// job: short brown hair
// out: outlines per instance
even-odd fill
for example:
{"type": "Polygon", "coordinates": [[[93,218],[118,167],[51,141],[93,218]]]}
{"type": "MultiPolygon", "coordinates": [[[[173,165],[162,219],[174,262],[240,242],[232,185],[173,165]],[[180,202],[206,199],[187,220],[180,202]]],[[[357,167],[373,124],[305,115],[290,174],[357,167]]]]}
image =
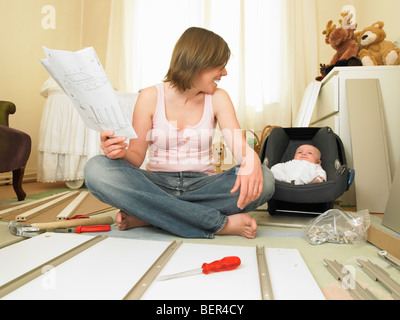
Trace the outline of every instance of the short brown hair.
{"type": "Polygon", "coordinates": [[[223,38],[211,31],[201,28],[195,27],[191,27],[183,33],[177,42],[173,51],[169,69],[163,81],[170,81],[172,85],[182,92],[192,87],[194,79],[200,70],[209,68],[220,67],[225,67],[229,60],[231,52],[227,44],[223,38]]]}

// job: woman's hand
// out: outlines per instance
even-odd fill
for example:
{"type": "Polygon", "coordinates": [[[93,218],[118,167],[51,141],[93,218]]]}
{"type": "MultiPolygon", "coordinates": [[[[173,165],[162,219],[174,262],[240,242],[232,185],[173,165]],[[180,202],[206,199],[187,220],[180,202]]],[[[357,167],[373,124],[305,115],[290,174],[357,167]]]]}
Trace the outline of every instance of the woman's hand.
{"type": "Polygon", "coordinates": [[[237,205],[238,208],[242,209],[248,204],[259,198],[263,190],[263,176],[261,167],[261,163],[258,157],[247,157],[242,163],[240,167],[238,172],[236,181],[231,193],[235,193],[240,189],[240,193],[237,205]]]}
{"type": "Polygon", "coordinates": [[[101,143],[101,148],[106,156],[111,159],[117,159],[124,158],[127,152],[128,143],[125,143],[126,137],[111,137],[115,134],[114,133],[113,131],[102,131],[100,135],[101,143]]]}
{"type": "Polygon", "coordinates": [[[248,145],[238,122],[233,104],[228,94],[223,89],[217,89],[213,95],[212,99],[214,111],[219,127],[228,146],[237,162],[241,163],[234,186],[230,193],[236,193],[240,188],[240,194],[237,204],[238,208],[243,209],[246,205],[259,198],[263,190],[263,177],[260,159],[251,147],[248,145]]]}

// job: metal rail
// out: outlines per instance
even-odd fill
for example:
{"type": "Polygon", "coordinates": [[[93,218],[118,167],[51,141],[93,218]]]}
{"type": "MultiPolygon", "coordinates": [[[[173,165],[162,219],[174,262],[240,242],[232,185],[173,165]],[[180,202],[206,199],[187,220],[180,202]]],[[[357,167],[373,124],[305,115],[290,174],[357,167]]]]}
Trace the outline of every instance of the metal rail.
{"type": "Polygon", "coordinates": [[[346,280],[350,280],[351,285],[347,286],[343,286],[343,288],[348,290],[351,296],[356,300],[378,300],[368,289],[364,289],[352,276],[350,272],[341,264],[336,261],[337,260],[332,261],[330,260],[324,259],[324,264],[328,269],[329,271],[337,280],[341,281],[346,280]]]}
{"type": "Polygon", "coordinates": [[[257,245],[256,249],[258,268],[262,298],[264,300],[274,300],[274,296],[273,292],[269,273],[268,266],[265,254],[265,250],[264,246],[259,247],[257,245]]]}
{"type": "Polygon", "coordinates": [[[400,285],[391,278],[389,274],[380,267],[370,261],[365,261],[357,259],[358,264],[362,267],[363,271],[375,281],[379,281],[387,290],[391,292],[392,297],[396,300],[400,300],[400,285]]]}
{"type": "Polygon", "coordinates": [[[180,246],[182,242],[173,241],[146,272],[134,286],[125,296],[122,300],[139,300],[154,280],[176,251],[180,246]]]}

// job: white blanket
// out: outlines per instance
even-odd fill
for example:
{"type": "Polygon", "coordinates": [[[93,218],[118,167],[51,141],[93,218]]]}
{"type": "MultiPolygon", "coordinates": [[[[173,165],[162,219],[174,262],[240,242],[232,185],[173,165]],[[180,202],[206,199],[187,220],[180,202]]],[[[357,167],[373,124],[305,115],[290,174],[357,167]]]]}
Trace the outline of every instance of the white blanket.
{"type": "Polygon", "coordinates": [[[304,160],[292,160],[287,162],[274,165],[271,170],[276,180],[291,183],[293,182],[296,185],[310,184],[318,175],[325,181],[327,180],[326,173],[322,168],[321,165],[312,163],[304,160]]]}

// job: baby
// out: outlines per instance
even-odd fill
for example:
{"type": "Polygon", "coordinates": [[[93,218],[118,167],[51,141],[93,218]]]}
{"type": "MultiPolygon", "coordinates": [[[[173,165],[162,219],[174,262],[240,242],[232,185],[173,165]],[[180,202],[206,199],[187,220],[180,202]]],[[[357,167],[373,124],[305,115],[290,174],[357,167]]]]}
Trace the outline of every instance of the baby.
{"type": "Polygon", "coordinates": [[[271,170],[276,180],[292,183],[296,185],[300,185],[312,183],[317,183],[327,181],[326,173],[321,166],[321,153],[316,147],[309,145],[301,145],[295,152],[294,160],[291,160],[285,163],[280,163],[273,166],[271,170]]]}

